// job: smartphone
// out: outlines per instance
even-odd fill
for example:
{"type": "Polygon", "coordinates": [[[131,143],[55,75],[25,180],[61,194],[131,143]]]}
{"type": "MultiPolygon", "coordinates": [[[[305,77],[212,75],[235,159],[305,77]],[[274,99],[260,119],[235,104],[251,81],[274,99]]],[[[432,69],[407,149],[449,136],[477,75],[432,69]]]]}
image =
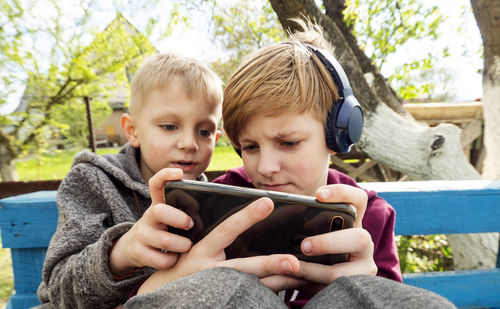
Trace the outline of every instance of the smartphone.
{"type": "Polygon", "coordinates": [[[171,181],[165,185],[164,191],[166,204],[178,208],[190,216],[194,222],[194,227],[187,231],[170,227],[168,231],[190,238],[193,243],[198,242],[220,223],[258,198],[267,197],[273,201],[275,206],[273,212],[265,219],[255,224],[237,238],[225,251],[227,259],[260,255],[281,254],[293,254],[300,260],[330,265],[346,261],[348,254],[338,254],[315,256],[307,256],[302,253],[300,247],[303,239],[310,236],[353,227],[356,216],[356,210],[352,205],[341,203],[321,203],[313,197],[293,194],[205,182],[187,180],[171,181]]]}

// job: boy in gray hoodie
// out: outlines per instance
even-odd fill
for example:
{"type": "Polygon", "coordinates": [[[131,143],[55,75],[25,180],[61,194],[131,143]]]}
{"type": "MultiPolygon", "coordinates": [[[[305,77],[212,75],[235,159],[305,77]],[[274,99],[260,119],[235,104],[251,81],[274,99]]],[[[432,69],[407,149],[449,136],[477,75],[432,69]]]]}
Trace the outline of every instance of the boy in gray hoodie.
{"type": "Polygon", "coordinates": [[[165,181],[183,178],[207,181],[203,173],[209,164],[220,131],[216,129],[221,117],[222,84],[217,75],[199,61],[173,54],[159,54],[152,57],[136,72],[131,86],[130,113],[123,115],[121,120],[122,128],[129,142],[116,154],[101,156],[85,151],[76,155],[70,171],[60,185],[56,199],[59,213],[57,230],[53,236],[47,252],[42,274],[43,280],[38,290],[39,297],[45,307],[74,308],[79,307],[100,308],[113,307],[126,301],[130,292],[137,283],[157,269],[167,268],[176,263],[178,254],[190,250],[191,244],[189,239],[169,233],[166,226],[188,229],[193,225],[192,219],[182,212],[163,203],[162,188],[165,181]],[[147,182],[154,183],[151,193],[147,182]]]}

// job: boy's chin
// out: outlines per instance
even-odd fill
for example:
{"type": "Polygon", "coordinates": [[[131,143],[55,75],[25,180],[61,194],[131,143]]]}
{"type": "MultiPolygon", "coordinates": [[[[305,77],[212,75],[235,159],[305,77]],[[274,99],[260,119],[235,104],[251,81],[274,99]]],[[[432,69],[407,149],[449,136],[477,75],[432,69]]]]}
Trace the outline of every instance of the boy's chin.
{"type": "Polygon", "coordinates": [[[196,172],[184,172],[183,175],[183,179],[192,180],[196,180],[201,174],[202,173],[196,172]]]}

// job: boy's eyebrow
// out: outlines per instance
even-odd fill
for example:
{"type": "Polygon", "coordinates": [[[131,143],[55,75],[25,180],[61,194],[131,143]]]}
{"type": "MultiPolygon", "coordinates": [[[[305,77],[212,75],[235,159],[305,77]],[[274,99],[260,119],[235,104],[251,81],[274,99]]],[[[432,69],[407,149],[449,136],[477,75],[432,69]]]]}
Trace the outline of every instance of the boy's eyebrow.
{"type": "Polygon", "coordinates": [[[255,142],[251,139],[247,138],[242,138],[244,139],[239,139],[239,142],[240,144],[244,142],[255,142]]]}
{"type": "Polygon", "coordinates": [[[296,130],[289,130],[287,131],[279,131],[276,135],[276,137],[280,138],[285,137],[299,133],[302,133],[296,130]]]}
{"type": "MultiPolygon", "coordinates": [[[[268,136],[273,139],[278,139],[289,138],[290,136],[297,135],[297,134],[302,135],[305,133],[300,130],[292,129],[290,130],[284,131],[280,131],[272,135],[268,136]]],[[[254,140],[250,138],[246,137],[242,137],[244,138],[240,138],[239,141],[240,143],[245,142],[254,142],[254,140]]]]}

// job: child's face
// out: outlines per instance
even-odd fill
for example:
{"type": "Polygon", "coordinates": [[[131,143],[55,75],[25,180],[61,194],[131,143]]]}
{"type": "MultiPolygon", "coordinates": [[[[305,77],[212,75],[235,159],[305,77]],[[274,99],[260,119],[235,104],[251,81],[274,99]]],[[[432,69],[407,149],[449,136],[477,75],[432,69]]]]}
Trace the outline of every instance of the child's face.
{"type": "Polygon", "coordinates": [[[221,106],[206,103],[203,97],[194,95],[192,98],[188,98],[181,82],[173,82],[168,88],[163,90],[155,89],[145,97],[141,111],[134,121],[136,130],[136,140],[135,145],[131,142],[134,147],[140,147],[141,155],[140,169],[143,177],[146,181],[161,169],[167,167],[183,169],[185,179],[194,179],[204,172],[208,166],[220,133],[216,128],[221,116],[221,106]]]}
{"type": "Polygon", "coordinates": [[[267,116],[261,113],[251,117],[244,127],[239,136],[239,141],[241,145],[243,163],[246,171],[254,186],[259,189],[272,190],[314,196],[317,189],[321,186],[326,185],[327,180],[330,150],[326,147],[324,128],[323,123],[308,114],[287,113],[276,116],[267,116]]]}

